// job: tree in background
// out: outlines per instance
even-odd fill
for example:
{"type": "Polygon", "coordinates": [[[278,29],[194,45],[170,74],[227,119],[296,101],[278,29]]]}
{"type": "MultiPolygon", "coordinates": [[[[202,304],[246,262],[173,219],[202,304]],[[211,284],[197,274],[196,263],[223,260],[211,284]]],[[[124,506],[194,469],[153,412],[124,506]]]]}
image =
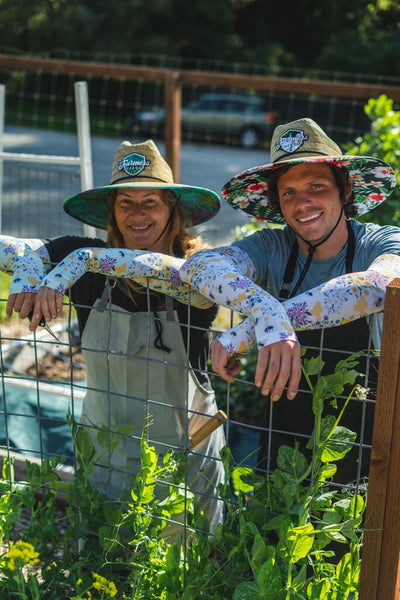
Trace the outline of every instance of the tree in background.
{"type": "Polygon", "coordinates": [[[266,71],[297,67],[302,70],[313,69],[399,76],[400,72],[400,5],[398,0],[355,0],[350,4],[345,0],[327,0],[323,3],[312,0],[287,0],[284,4],[262,0],[158,0],[127,0],[115,3],[102,0],[0,0],[0,51],[16,51],[24,53],[45,53],[54,55],[102,53],[104,61],[111,53],[125,54],[126,61],[132,62],[140,54],[166,54],[187,61],[187,66],[194,67],[197,60],[252,64],[266,71]]]}
{"type": "Polygon", "coordinates": [[[360,155],[373,156],[381,159],[390,164],[395,172],[398,184],[387,201],[366,216],[364,220],[370,220],[381,225],[388,224],[400,226],[400,192],[399,188],[400,180],[400,111],[393,111],[393,100],[382,94],[378,99],[370,99],[365,107],[365,113],[371,121],[371,130],[356,140],[355,144],[348,144],[345,148],[346,153],[353,155],[360,155]]]}

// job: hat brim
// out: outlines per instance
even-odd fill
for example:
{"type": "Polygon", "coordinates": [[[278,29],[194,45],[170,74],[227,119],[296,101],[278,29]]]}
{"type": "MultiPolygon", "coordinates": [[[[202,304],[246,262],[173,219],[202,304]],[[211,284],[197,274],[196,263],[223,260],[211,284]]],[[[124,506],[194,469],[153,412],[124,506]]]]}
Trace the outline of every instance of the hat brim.
{"type": "Polygon", "coordinates": [[[291,166],[302,163],[326,163],[347,169],[353,182],[354,205],[357,215],[361,215],[379,206],[390,194],[396,185],[396,176],[391,166],[379,159],[365,156],[342,155],[334,157],[323,156],[291,159],[280,162],[253,167],[238,174],[225,184],[222,189],[223,198],[234,208],[262,221],[279,224],[285,224],[285,220],[269,203],[267,193],[267,182],[272,173],[282,167],[291,166]]]}
{"type": "Polygon", "coordinates": [[[137,182],[132,184],[124,183],[104,186],[81,192],[66,199],[63,204],[64,211],[77,220],[97,228],[106,229],[109,215],[108,200],[111,190],[126,188],[143,189],[149,188],[154,189],[169,189],[179,198],[179,204],[187,214],[189,223],[194,226],[207,221],[216,216],[221,207],[221,201],[218,195],[214,191],[204,188],[179,184],[166,184],[151,182],[137,182]]]}

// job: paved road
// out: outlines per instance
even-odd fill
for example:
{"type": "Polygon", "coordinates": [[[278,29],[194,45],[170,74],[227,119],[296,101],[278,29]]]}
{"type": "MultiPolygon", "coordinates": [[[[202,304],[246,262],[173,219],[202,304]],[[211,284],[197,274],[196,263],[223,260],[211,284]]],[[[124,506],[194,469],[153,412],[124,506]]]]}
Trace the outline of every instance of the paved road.
{"type": "MultiPolygon", "coordinates": [[[[77,222],[63,213],[61,206],[63,199],[79,190],[79,180],[68,175],[62,179],[55,169],[48,174],[43,174],[43,168],[31,168],[25,164],[4,161],[4,189],[2,219],[2,232],[17,235],[35,236],[40,237],[77,232],[77,222]]],[[[267,150],[249,150],[219,145],[206,145],[189,143],[182,145],[180,170],[182,183],[207,187],[219,193],[223,184],[234,174],[246,168],[269,161],[267,150]]],[[[63,133],[16,127],[6,127],[4,139],[4,150],[10,152],[19,152],[31,154],[51,154],[69,156],[78,156],[78,142],[75,134],[63,133]]],[[[226,202],[222,200],[222,208],[218,216],[211,221],[198,228],[212,245],[221,245],[232,240],[232,229],[249,221],[247,217],[231,208],[226,202]]],[[[93,181],[95,186],[108,183],[110,179],[112,160],[121,139],[92,136],[93,181]]],[[[162,153],[164,154],[164,144],[157,142],[162,153]]]]}

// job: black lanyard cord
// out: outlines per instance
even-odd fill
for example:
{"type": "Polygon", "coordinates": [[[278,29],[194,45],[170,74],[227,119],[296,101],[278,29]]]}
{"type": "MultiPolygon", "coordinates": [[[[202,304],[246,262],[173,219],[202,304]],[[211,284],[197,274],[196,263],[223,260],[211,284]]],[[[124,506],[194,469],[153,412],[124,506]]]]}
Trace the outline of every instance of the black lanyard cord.
{"type": "MultiPolygon", "coordinates": [[[[328,235],[317,244],[313,245],[300,236],[299,237],[308,244],[308,254],[306,262],[303,268],[294,288],[292,290],[294,272],[298,254],[298,247],[297,238],[294,240],[280,288],[279,299],[286,299],[295,296],[310,266],[316,248],[329,239],[338,226],[343,214],[344,207],[342,207],[339,217],[335,225],[328,235]]],[[[349,221],[346,221],[348,236],[348,245],[346,257],[346,273],[351,272],[355,248],[355,244],[354,233],[349,221]]]]}

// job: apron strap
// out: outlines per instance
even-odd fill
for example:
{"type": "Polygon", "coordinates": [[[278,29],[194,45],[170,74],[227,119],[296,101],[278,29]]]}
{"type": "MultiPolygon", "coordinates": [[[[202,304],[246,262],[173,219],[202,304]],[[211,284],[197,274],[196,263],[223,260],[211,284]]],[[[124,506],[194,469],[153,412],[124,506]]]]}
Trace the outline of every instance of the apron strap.
{"type": "Polygon", "coordinates": [[[106,309],[107,305],[111,300],[111,295],[112,289],[116,286],[117,280],[112,278],[106,277],[105,285],[101,296],[95,308],[98,310],[104,311],[106,309]]]}
{"type": "MultiPolygon", "coordinates": [[[[101,296],[96,306],[96,310],[104,311],[109,303],[111,305],[111,293],[117,282],[117,280],[112,278],[107,277],[105,285],[101,296]]],[[[157,331],[157,335],[154,341],[154,346],[159,349],[169,352],[172,350],[163,343],[162,334],[162,323],[156,310],[153,310],[154,323],[157,331]]],[[[175,317],[172,297],[166,296],[165,308],[167,321],[175,322],[175,317]]]]}
{"type": "MultiPolygon", "coordinates": [[[[298,246],[297,239],[295,239],[291,250],[280,287],[279,298],[281,300],[289,298],[295,295],[309,267],[311,261],[308,259],[295,287],[292,292],[293,279],[298,253],[298,246]]],[[[346,257],[346,273],[351,273],[353,269],[353,262],[355,251],[355,237],[353,229],[349,220],[346,221],[348,235],[346,257]]]]}

